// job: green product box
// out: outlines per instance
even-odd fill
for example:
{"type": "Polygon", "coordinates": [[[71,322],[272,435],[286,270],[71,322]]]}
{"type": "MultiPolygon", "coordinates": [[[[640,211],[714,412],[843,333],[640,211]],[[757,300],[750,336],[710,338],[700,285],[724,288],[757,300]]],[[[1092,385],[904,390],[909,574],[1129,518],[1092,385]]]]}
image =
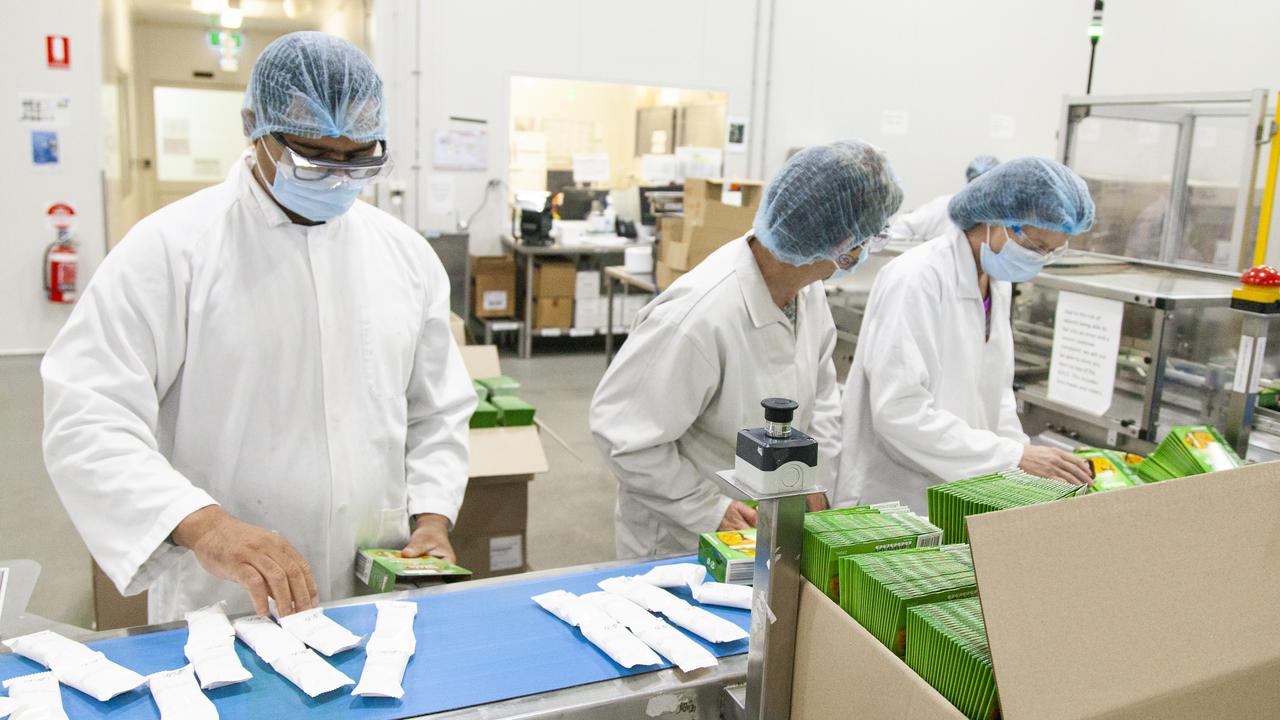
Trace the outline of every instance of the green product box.
{"type": "Polygon", "coordinates": [[[521,387],[519,383],[512,378],[505,376],[498,376],[494,377],[477,379],[477,382],[487,390],[491,400],[501,397],[515,397],[519,395],[521,387]]]}
{"type": "Polygon", "coordinates": [[[746,585],[752,585],[755,559],[756,529],[704,533],[700,536],[699,547],[699,560],[707,569],[709,574],[718,582],[746,585]]]}
{"type": "Polygon", "coordinates": [[[473,388],[477,396],[478,401],[483,402],[488,401],[489,397],[489,389],[476,380],[473,380],[473,388]]]}
{"type": "Polygon", "coordinates": [[[534,424],[535,407],[517,397],[505,396],[496,396],[492,398],[491,403],[498,411],[498,423],[504,427],[528,426],[534,424]]]}
{"type": "Polygon", "coordinates": [[[427,578],[457,579],[471,575],[471,571],[433,556],[428,556],[417,558],[404,558],[399,550],[366,548],[358,551],[355,560],[355,573],[360,582],[375,592],[387,592],[393,589],[397,581],[427,578]]]}
{"type": "Polygon", "coordinates": [[[1121,452],[1097,448],[1077,449],[1074,454],[1089,464],[1093,479],[1088,492],[1103,492],[1131,487],[1143,484],[1136,472],[1124,459],[1121,452]]]}
{"type": "Polygon", "coordinates": [[[470,420],[470,428],[493,428],[499,426],[500,416],[500,410],[492,404],[486,401],[480,401],[477,405],[470,420]]]}

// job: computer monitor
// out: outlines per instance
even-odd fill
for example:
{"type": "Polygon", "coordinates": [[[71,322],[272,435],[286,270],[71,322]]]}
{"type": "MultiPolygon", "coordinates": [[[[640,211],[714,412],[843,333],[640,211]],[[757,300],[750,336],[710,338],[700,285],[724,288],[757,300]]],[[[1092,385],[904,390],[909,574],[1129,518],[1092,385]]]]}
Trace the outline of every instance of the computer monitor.
{"type": "Polygon", "coordinates": [[[552,196],[566,189],[575,187],[572,170],[546,170],[546,189],[552,196]]]}
{"type": "Polygon", "coordinates": [[[639,187],[640,199],[641,225],[653,226],[656,222],[655,211],[650,199],[650,195],[657,192],[667,193],[674,192],[680,192],[683,188],[682,184],[675,183],[663,186],[639,187]]]}
{"type": "Polygon", "coordinates": [[[585,220],[592,210],[593,202],[600,201],[602,205],[609,191],[590,190],[579,188],[564,188],[563,193],[563,199],[559,207],[559,215],[561,220],[585,220]]]}

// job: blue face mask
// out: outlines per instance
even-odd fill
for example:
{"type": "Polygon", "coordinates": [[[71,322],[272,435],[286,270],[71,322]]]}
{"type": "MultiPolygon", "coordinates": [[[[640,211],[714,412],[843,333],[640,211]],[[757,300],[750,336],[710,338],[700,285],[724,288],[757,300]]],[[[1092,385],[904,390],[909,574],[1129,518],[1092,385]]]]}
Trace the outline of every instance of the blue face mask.
{"type": "Polygon", "coordinates": [[[989,244],[991,227],[987,228],[987,240],[982,246],[980,252],[982,269],[994,280],[1018,283],[1029,281],[1038,275],[1051,258],[1025,247],[1013,239],[1005,228],[1006,242],[999,253],[992,251],[989,244]]]}
{"type": "Polygon", "coordinates": [[[345,176],[336,176],[314,181],[303,181],[295,178],[278,164],[270,192],[278,202],[289,210],[312,221],[325,222],[342,215],[350,209],[368,181],[351,179],[345,176]]]}

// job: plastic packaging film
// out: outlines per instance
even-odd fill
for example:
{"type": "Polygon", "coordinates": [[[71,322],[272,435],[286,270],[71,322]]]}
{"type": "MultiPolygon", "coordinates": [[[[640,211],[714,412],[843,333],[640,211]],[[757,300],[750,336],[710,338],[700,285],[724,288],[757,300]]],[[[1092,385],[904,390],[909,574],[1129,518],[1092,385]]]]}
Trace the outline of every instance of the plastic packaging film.
{"type": "Polygon", "coordinates": [[[636,576],[641,580],[651,585],[663,588],[673,588],[687,586],[692,589],[702,585],[705,580],[707,572],[703,565],[695,563],[677,563],[654,567],[643,575],[636,576]]]}
{"type": "Polygon", "coordinates": [[[197,681],[193,666],[189,665],[179,669],[160,672],[148,677],[149,688],[160,713],[161,720],[217,720],[219,715],[211,700],[203,694],[197,681]]]}
{"type": "Polygon", "coordinates": [[[62,704],[61,693],[57,678],[50,672],[15,677],[3,683],[9,694],[9,707],[11,720],[68,720],[62,704]]]}
{"type": "Polygon", "coordinates": [[[663,662],[649,647],[624,626],[602,610],[572,593],[560,589],[535,596],[531,599],[545,610],[568,624],[579,628],[586,639],[603,651],[617,664],[626,668],[641,666],[659,665],[663,662]]]}
{"type": "Polygon", "coordinates": [[[355,684],[351,679],[325,662],[299,640],[267,618],[256,616],[238,619],[233,623],[237,636],[277,672],[313,698],[344,686],[355,684]]]}
{"type": "Polygon", "coordinates": [[[710,652],[667,623],[626,598],[605,592],[596,592],[583,595],[582,599],[597,606],[626,627],[642,641],[681,670],[687,672],[716,666],[719,662],[710,652]]]}
{"type": "Polygon", "coordinates": [[[673,623],[688,630],[712,643],[723,643],[746,639],[750,636],[746,631],[729,621],[688,603],[665,590],[648,584],[634,577],[618,577],[600,581],[598,585],[602,590],[619,595],[633,601],[648,611],[661,613],[673,623]]]}
{"type": "Polygon", "coordinates": [[[351,694],[357,696],[399,698],[403,697],[403,676],[409,660],[416,650],[416,639],[413,626],[418,606],[413,602],[382,601],[376,603],[377,615],[375,628],[366,646],[366,660],[359,682],[351,694]]]}
{"type": "Polygon", "coordinates": [[[751,610],[752,604],[753,588],[750,586],[713,582],[703,584],[693,589],[693,596],[700,603],[751,610]]]}
{"type": "Polygon", "coordinates": [[[299,640],[327,657],[357,647],[362,639],[334,621],[323,613],[322,609],[316,608],[279,618],[279,625],[299,640]]]}
{"type": "Polygon", "coordinates": [[[225,604],[219,603],[187,613],[185,617],[188,625],[188,638],[184,648],[184,655],[192,664],[201,688],[209,690],[246,681],[252,678],[251,674],[242,664],[235,650],[235,632],[225,613],[225,604]]]}
{"type": "Polygon", "coordinates": [[[52,671],[57,680],[102,702],[139,687],[146,682],[144,677],[109,660],[103,655],[78,642],[71,640],[51,631],[42,631],[36,633],[4,641],[13,652],[43,665],[52,671]]]}

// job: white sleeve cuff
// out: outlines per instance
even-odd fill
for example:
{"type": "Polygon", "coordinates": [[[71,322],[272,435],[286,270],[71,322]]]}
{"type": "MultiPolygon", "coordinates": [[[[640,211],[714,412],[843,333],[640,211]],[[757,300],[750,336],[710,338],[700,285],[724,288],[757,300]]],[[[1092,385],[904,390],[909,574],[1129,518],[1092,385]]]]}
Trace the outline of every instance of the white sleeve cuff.
{"type": "Polygon", "coordinates": [[[202,508],[219,504],[203,490],[192,486],[166,507],[136,545],[138,552],[132,553],[116,562],[99,562],[123,596],[135,595],[148,589],[155,580],[189,550],[168,541],[176,527],[189,515],[202,508]]]}

